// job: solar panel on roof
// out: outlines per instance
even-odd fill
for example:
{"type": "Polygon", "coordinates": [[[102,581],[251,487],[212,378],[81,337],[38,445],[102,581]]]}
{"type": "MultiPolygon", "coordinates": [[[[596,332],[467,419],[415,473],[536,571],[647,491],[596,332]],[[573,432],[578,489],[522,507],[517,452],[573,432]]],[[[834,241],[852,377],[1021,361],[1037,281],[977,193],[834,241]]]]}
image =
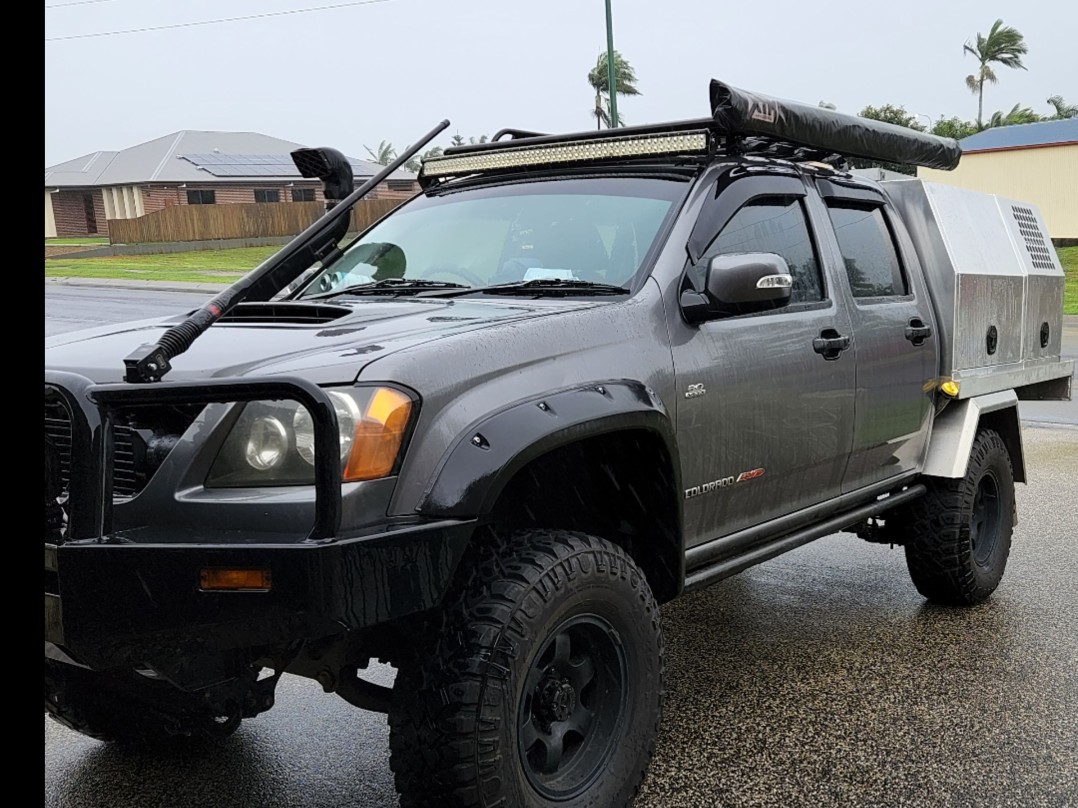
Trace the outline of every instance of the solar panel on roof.
{"type": "MultiPolygon", "coordinates": [[[[215,177],[300,177],[288,154],[229,154],[207,153],[178,155],[182,158],[215,177]]],[[[371,176],[370,163],[353,158],[348,158],[354,174],[361,177],[371,176]]]]}

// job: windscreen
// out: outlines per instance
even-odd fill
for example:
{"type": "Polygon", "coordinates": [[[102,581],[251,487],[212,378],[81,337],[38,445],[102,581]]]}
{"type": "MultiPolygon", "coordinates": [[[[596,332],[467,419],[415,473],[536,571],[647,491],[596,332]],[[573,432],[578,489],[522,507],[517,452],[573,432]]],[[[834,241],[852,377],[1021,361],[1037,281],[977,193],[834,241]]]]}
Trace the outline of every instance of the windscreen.
{"type": "Polygon", "coordinates": [[[686,191],[689,183],[675,180],[637,177],[615,177],[542,181],[483,187],[418,198],[402,206],[348,247],[340,258],[318,273],[299,295],[305,297],[389,279],[443,282],[477,287],[541,279],[578,280],[628,286],[640,268],[674,206],[686,191]]]}

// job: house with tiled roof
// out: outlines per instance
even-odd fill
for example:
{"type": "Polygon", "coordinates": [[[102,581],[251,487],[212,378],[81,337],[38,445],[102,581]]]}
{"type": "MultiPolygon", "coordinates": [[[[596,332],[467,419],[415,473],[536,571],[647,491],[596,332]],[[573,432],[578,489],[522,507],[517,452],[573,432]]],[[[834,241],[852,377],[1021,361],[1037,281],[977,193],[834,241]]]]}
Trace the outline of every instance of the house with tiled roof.
{"type": "MultiPolygon", "coordinates": [[[[45,169],[45,237],[108,234],[108,220],[136,218],[172,205],[322,201],[321,182],[300,177],[288,154],[302,144],[257,133],[183,130],[118,151],[97,151],[45,169]]],[[[369,198],[406,198],[419,190],[414,174],[398,169],[369,198]]],[[[383,166],[364,160],[349,158],[358,184],[374,175],[383,166]]]]}

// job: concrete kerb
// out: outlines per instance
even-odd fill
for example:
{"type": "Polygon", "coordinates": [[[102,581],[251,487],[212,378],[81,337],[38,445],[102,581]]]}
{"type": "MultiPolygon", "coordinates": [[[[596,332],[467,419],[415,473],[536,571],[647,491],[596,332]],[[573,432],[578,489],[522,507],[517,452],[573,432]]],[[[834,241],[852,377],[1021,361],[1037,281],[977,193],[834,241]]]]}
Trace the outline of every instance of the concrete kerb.
{"type": "Polygon", "coordinates": [[[51,257],[65,260],[73,259],[138,255],[172,254],[177,253],[269,246],[280,246],[292,240],[295,236],[280,236],[276,237],[253,237],[222,239],[214,239],[185,242],[158,242],[139,244],[122,244],[95,246],[88,246],[84,249],[67,252],[51,257]]]}
{"type": "Polygon", "coordinates": [[[139,289],[158,291],[196,292],[203,291],[210,293],[219,291],[227,287],[230,283],[165,281],[158,281],[126,279],[61,277],[45,277],[45,284],[85,287],[139,289]]]}

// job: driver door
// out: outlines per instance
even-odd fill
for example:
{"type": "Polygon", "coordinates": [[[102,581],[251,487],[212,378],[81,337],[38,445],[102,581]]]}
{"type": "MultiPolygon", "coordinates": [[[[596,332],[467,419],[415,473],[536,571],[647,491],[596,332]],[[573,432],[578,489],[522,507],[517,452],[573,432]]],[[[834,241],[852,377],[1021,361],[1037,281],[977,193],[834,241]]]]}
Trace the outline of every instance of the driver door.
{"type": "Polygon", "coordinates": [[[831,357],[818,352],[813,341],[820,337],[852,336],[848,311],[834,295],[836,286],[828,275],[805,206],[806,187],[798,176],[749,176],[732,182],[704,206],[693,238],[706,246],[696,266],[705,266],[714,255],[753,252],[776,253],[785,259],[795,280],[789,305],[761,313],[730,316],[690,326],[678,317],[682,333],[674,339],[673,353],[678,394],[677,434],[683,469],[685,527],[689,545],[701,544],[838,496],[852,439],[854,411],[854,354],[846,349],[831,357]]]}

